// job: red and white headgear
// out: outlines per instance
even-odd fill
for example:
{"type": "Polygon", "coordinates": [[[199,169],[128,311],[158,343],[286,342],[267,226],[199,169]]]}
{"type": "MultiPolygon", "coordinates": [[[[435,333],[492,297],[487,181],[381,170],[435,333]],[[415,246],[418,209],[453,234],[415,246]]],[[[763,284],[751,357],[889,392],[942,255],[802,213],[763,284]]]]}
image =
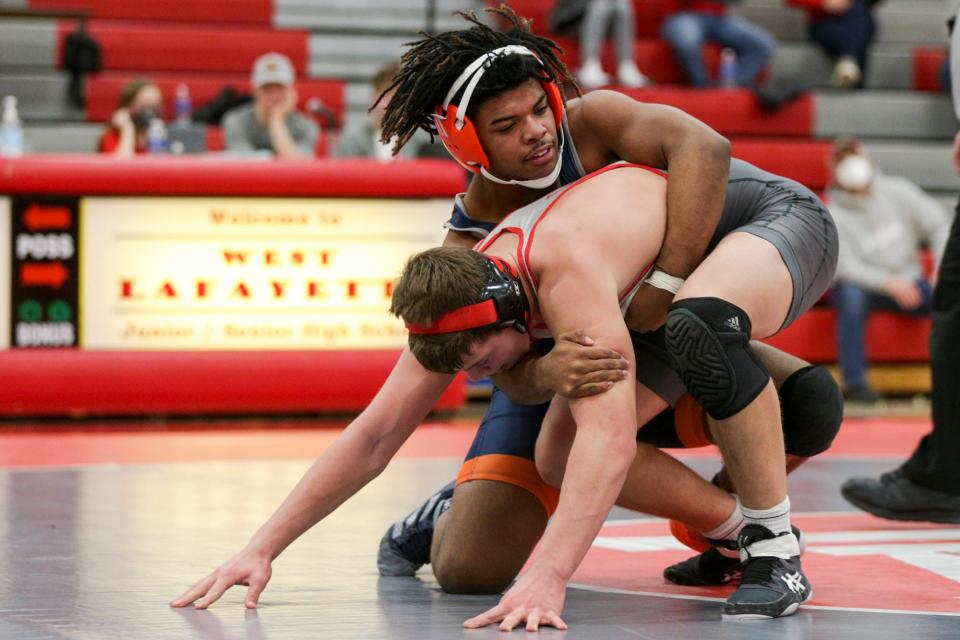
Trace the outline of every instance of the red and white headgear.
{"type": "Polygon", "coordinates": [[[497,57],[513,54],[532,56],[543,66],[538,56],[524,45],[508,45],[487,52],[468,65],[454,82],[433,118],[436,129],[444,146],[459,164],[471,172],[480,174],[494,182],[501,184],[514,184],[536,189],[546,188],[553,185],[560,173],[564,140],[562,125],[564,106],[561,92],[556,83],[545,78],[541,82],[556,124],[559,146],[557,161],[551,174],[538,179],[528,180],[503,180],[490,173],[490,162],[482,146],[474,125],[467,115],[470,100],[483,74],[497,57]],[[466,87],[458,104],[451,104],[456,94],[466,83],[466,87]]]}

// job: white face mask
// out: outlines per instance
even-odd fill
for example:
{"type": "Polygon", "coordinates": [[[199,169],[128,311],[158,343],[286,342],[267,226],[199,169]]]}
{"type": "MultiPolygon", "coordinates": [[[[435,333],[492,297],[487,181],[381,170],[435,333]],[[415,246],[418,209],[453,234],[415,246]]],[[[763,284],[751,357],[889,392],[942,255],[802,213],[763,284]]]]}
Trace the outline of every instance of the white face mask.
{"type": "Polygon", "coordinates": [[[859,155],[853,154],[847,156],[836,168],[835,174],[838,185],[842,188],[849,191],[861,191],[868,187],[872,182],[873,178],[873,169],[872,165],[868,159],[859,155]]]}

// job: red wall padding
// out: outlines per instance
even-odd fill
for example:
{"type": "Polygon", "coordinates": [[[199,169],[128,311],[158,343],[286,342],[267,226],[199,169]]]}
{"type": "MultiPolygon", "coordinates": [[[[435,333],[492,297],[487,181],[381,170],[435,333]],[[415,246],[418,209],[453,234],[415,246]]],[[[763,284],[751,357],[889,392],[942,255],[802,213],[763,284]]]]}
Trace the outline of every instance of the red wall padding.
{"type": "Polygon", "coordinates": [[[913,88],[922,91],[943,91],[944,88],[941,83],[939,75],[941,67],[947,56],[946,50],[942,48],[916,48],[913,52],[913,88]]]}
{"type": "MultiPolygon", "coordinates": [[[[0,377],[7,382],[0,386],[0,416],[165,414],[224,414],[262,412],[351,412],[363,409],[382,385],[400,353],[396,350],[355,351],[127,352],[58,350],[13,350],[0,353],[0,377]]],[[[436,409],[454,409],[463,404],[465,379],[459,375],[437,404],[436,409]]]]}
{"type": "Polygon", "coordinates": [[[274,9],[273,0],[151,0],[147,2],[134,0],[30,0],[29,4],[31,8],[44,9],[84,9],[89,11],[92,17],[118,19],[195,22],[232,23],[248,23],[266,25],[272,24],[274,9]]]}
{"type": "Polygon", "coordinates": [[[465,172],[453,162],[441,160],[398,161],[386,163],[363,159],[276,160],[261,162],[231,158],[140,157],[133,161],[106,156],[43,155],[0,159],[0,193],[108,195],[161,195],[311,197],[449,197],[465,188],[465,172]]]}
{"type": "MultiPolygon", "coordinates": [[[[632,0],[634,9],[636,33],[637,37],[656,36],[663,18],[675,7],[675,2],[671,0],[632,0]]],[[[509,0],[508,4],[521,16],[533,20],[533,29],[536,33],[549,35],[549,16],[555,4],[555,0],[509,0]]],[[[501,4],[501,0],[490,0],[489,5],[494,6],[501,4]]]]}
{"type": "MultiPolygon", "coordinates": [[[[869,362],[894,363],[927,362],[929,358],[929,336],[931,324],[930,318],[918,318],[892,312],[879,311],[870,315],[867,328],[867,350],[869,362]]],[[[811,362],[836,362],[838,358],[834,310],[826,307],[816,307],[800,317],[795,323],[779,334],[763,341],[811,362]]]]}
{"type": "Polygon", "coordinates": [[[736,138],[732,141],[732,155],[770,172],[790,178],[815,191],[824,191],[829,179],[829,172],[826,161],[831,149],[831,143],[827,141],[786,139],[765,139],[736,138]]]}
{"type": "MultiPolygon", "coordinates": [[[[241,93],[250,93],[249,72],[228,74],[170,73],[155,73],[148,76],[163,92],[168,116],[174,114],[175,88],[182,83],[188,85],[194,109],[210,101],[225,87],[231,86],[241,93]]],[[[138,74],[118,72],[105,72],[87,77],[87,121],[106,122],[117,107],[117,100],[124,85],[138,74]]],[[[345,108],[345,82],[340,79],[299,79],[296,86],[299,97],[299,107],[305,110],[310,99],[320,99],[325,107],[332,111],[342,120],[345,108]]]]}
{"type": "Polygon", "coordinates": [[[658,103],[674,106],[703,121],[724,135],[733,136],[812,136],[814,116],[814,105],[812,96],[808,94],[794,100],[773,112],[764,112],[753,93],[744,89],[695,89],[679,87],[653,87],[645,89],[633,90],[622,89],[624,93],[642,102],[658,103]]]}
{"type": "MultiPolygon", "coordinates": [[[[305,74],[307,63],[308,32],[284,30],[229,28],[159,25],[148,26],[93,20],[88,23],[88,30],[100,43],[103,55],[103,68],[107,70],[131,70],[141,72],[164,71],[218,71],[249,72],[256,57],[270,51],[276,51],[289,56],[299,75],[305,74]]],[[[75,23],[61,20],[58,25],[58,61],[62,58],[63,42],[67,34],[75,28],[75,23]]]]}

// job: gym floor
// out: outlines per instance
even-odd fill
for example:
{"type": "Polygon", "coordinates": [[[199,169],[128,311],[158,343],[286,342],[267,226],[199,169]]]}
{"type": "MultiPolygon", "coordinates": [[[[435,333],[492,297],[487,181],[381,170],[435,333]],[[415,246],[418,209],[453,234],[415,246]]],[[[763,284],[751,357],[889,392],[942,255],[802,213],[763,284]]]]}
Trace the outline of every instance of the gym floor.
{"type": "MultiPolygon", "coordinates": [[[[8,425],[0,435],[0,525],[5,543],[0,563],[0,638],[279,640],[297,638],[501,638],[495,628],[464,632],[461,622],[493,605],[498,598],[442,594],[427,566],[416,578],[379,578],[375,566],[376,546],[384,530],[454,476],[473,434],[473,418],[422,425],[383,475],[293,545],[273,564],[273,577],[255,611],[242,607],[244,587],[235,587],[209,610],[171,609],[167,603],[241,547],[344,424],[304,420],[182,421],[169,425],[146,423],[70,424],[8,425]]],[[[832,451],[799,469],[789,480],[795,522],[809,535],[804,565],[814,587],[814,598],[793,617],[765,622],[721,622],[721,603],[732,588],[683,588],[664,583],[662,568],[692,554],[670,536],[665,522],[616,509],[570,585],[564,616],[571,628],[566,634],[547,628],[541,636],[577,639],[751,639],[953,639],[960,637],[960,526],[888,522],[857,512],[840,497],[838,488],[849,475],[874,474],[896,467],[930,425],[925,419],[860,418],[847,420],[832,451]]],[[[675,452],[706,476],[719,466],[715,451],[675,452]]]]}

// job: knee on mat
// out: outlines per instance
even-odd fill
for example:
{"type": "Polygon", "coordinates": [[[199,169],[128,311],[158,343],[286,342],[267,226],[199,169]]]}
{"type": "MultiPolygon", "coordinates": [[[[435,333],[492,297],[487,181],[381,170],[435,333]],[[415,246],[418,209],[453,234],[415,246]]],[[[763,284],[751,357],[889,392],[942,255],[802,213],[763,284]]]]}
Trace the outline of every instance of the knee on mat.
{"type": "Polygon", "coordinates": [[[502,593],[516,576],[516,568],[498,566],[494,558],[464,557],[464,553],[452,553],[448,554],[438,554],[433,563],[434,574],[443,592],[454,594],[487,595],[502,593]]]}

